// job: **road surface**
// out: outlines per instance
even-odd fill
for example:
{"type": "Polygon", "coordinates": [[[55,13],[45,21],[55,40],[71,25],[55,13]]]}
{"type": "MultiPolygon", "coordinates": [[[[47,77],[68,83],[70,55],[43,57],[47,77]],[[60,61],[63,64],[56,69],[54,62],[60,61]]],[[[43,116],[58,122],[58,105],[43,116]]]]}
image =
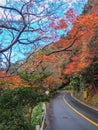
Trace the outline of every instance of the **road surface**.
{"type": "Polygon", "coordinates": [[[95,111],[81,104],[71,97],[70,94],[59,94],[49,103],[51,104],[48,104],[47,108],[48,124],[48,130],[98,130],[98,111],[95,111]]]}

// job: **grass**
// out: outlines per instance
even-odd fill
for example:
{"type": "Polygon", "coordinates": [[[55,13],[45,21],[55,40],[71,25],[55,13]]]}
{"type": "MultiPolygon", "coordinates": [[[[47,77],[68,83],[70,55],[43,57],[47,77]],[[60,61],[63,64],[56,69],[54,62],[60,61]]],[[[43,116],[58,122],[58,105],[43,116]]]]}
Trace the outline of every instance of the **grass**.
{"type": "Polygon", "coordinates": [[[43,108],[43,103],[39,103],[34,109],[32,119],[32,125],[35,130],[36,126],[36,125],[40,125],[41,121],[41,119],[43,108]]]}

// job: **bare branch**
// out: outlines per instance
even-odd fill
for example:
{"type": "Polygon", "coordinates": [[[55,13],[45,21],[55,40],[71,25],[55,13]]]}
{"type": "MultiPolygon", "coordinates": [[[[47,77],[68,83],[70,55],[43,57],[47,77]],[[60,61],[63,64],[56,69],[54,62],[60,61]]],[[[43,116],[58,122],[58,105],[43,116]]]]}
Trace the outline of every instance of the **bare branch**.
{"type": "Polygon", "coordinates": [[[0,8],[5,9],[16,11],[18,13],[22,16],[22,13],[18,10],[15,8],[4,6],[0,6],[0,8]]]}
{"type": "Polygon", "coordinates": [[[26,24],[20,31],[16,38],[12,41],[10,45],[3,49],[0,49],[0,53],[4,52],[10,49],[18,40],[24,30],[25,30],[26,26],[26,24]]]}
{"type": "Polygon", "coordinates": [[[70,45],[60,50],[56,50],[51,52],[45,55],[47,55],[47,56],[52,54],[61,52],[66,51],[73,51],[71,50],[67,50],[72,47],[77,40],[83,36],[84,36],[85,33],[80,35],[81,36],[77,36],[77,35],[79,31],[78,29],[73,37],[70,37],[70,39],[74,39],[73,40],[70,45]]]}
{"type": "Polygon", "coordinates": [[[0,28],[11,29],[9,30],[20,31],[14,27],[9,26],[5,25],[0,25],[0,28]]]}
{"type": "Polygon", "coordinates": [[[4,6],[0,6],[1,9],[11,10],[12,11],[16,11],[19,15],[20,13],[20,15],[22,18],[23,24],[26,25],[24,16],[23,15],[18,9],[10,7],[4,6]]]}

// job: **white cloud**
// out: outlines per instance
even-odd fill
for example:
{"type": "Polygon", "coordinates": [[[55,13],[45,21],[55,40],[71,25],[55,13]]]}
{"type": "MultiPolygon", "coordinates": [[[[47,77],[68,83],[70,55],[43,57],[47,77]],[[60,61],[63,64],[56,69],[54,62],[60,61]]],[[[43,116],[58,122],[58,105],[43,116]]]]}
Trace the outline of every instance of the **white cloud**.
{"type": "MultiPolygon", "coordinates": [[[[73,2],[74,3],[81,2],[84,0],[45,0],[44,6],[42,3],[42,6],[38,6],[38,13],[42,12],[45,8],[48,8],[48,2],[53,2],[58,1],[60,3],[61,2],[65,2],[66,3],[65,6],[67,3],[68,7],[67,5],[68,8],[72,7],[73,2]]],[[[9,19],[11,19],[13,17],[15,19],[19,20],[21,18],[20,15],[17,14],[17,15],[13,13],[14,14],[11,13],[10,15],[10,13],[6,11],[6,13],[9,19]],[[15,15],[15,17],[12,16],[15,15]]],[[[16,2],[22,1],[20,0],[0,0],[0,5],[2,5],[6,4],[6,1],[11,3],[12,2],[18,1],[16,2]]],[[[0,19],[3,17],[5,17],[3,10],[4,9],[0,9],[0,19]]],[[[35,20],[39,19],[38,18],[33,16],[32,18],[35,20]]],[[[31,1],[29,0],[23,0],[26,2],[31,1]]],[[[33,1],[34,0],[32,0],[32,1],[33,1]]],[[[87,0],[85,0],[85,1],[86,1],[87,0]]],[[[40,14],[40,16],[41,16],[41,15],[40,14]]]]}
{"type": "Polygon", "coordinates": [[[61,0],[65,2],[69,5],[70,8],[74,2],[75,3],[83,1],[84,0],[61,0]]]}
{"type": "Polygon", "coordinates": [[[2,5],[6,4],[6,0],[0,0],[0,5],[2,5]]]}

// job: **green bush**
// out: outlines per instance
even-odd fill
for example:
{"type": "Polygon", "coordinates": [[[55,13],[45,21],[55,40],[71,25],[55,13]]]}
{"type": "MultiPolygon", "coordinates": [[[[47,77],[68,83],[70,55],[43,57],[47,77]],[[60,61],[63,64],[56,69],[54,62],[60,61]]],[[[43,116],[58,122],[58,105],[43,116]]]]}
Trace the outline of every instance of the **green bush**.
{"type": "Polygon", "coordinates": [[[32,124],[33,128],[37,127],[36,126],[36,125],[40,125],[41,121],[42,110],[43,104],[44,103],[39,103],[34,109],[33,113],[32,124]]]}
{"type": "MultiPolygon", "coordinates": [[[[42,90],[41,90],[38,88],[28,88],[20,87],[22,88],[12,89],[7,89],[0,91],[0,130],[33,130],[32,123],[31,125],[32,117],[31,119],[32,113],[32,112],[35,106],[41,102],[47,101],[48,97],[48,96],[43,94],[42,90]],[[30,110],[32,111],[29,111],[30,110]]],[[[36,110],[39,116],[40,110],[39,112],[41,105],[39,105],[37,109],[36,107],[36,110]]],[[[32,122],[35,124],[37,124],[33,122],[35,122],[40,119],[38,117],[38,115],[36,118],[34,117],[36,120],[32,122]]]]}

